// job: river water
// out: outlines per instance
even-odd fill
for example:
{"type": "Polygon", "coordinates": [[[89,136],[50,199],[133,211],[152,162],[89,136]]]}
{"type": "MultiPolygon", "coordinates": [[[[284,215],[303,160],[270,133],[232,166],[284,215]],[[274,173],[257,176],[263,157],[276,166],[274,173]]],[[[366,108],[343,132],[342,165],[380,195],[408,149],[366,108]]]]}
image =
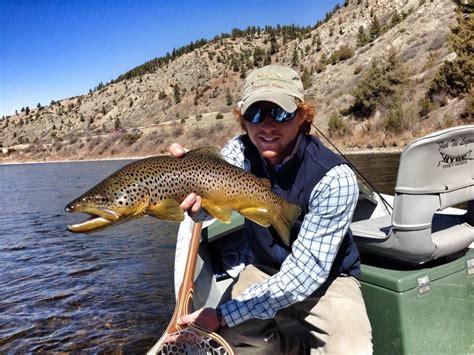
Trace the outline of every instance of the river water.
{"type": "MultiPolygon", "coordinates": [[[[77,223],[83,216],[64,213],[64,205],[123,165],[126,161],[88,162],[13,165],[0,165],[0,353],[51,352],[111,353],[145,353],[161,335],[170,320],[174,308],[173,269],[177,224],[146,217],[89,235],[68,233],[66,224],[77,223]]],[[[347,155],[364,175],[382,192],[392,192],[398,163],[398,154],[347,155]]]]}

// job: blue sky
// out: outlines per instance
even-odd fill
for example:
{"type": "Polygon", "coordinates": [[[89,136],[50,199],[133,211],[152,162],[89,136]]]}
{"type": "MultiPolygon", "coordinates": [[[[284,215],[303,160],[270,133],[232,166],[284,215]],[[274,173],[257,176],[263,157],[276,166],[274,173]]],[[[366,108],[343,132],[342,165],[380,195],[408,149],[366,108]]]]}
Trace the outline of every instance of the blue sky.
{"type": "Polygon", "coordinates": [[[139,0],[0,0],[0,116],[12,114],[23,107],[35,107],[39,103],[47,106],[51,101],[84,94],[101,82],[105,83],[131,69],[149,60],[163,55],[200,38],[210,39],[222,33],[229,33],[233,27],[243,29],[249,26],[282,25],[296,24],[302,26],[313,25],[338,4],[343,5],[343,0],[318,1],[314,0],[231,0],[185,0],[181,1],[139,0]]]}

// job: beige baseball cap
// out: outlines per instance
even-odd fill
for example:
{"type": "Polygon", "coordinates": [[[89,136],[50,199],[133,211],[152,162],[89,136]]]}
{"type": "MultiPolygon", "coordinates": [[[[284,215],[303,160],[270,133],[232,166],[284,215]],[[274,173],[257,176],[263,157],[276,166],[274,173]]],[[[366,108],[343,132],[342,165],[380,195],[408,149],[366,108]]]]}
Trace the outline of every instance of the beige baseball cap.
{"type": "Polygon", "coordinates": [[[288,112],[293,112],[298,108],[295,99],[303,101],[304,97],[304,90],[302,80],[296,71],[288,67],[277,64],[273,64],[254,70],[248,75],[244,84],[244,95],[242,99],[238,104],[242,114],[254,103],[260,101],[267,101],[272,102],[278,105],[288,112]]]}

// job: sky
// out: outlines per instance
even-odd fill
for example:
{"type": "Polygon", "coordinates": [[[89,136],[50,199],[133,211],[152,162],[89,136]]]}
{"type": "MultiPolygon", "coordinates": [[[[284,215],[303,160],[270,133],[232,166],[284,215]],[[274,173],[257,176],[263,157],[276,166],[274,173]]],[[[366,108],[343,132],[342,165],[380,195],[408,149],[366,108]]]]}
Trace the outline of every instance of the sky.
{"type": "Polygon", "coordinates": [[[25,107],[34,108],[39,103],[46,107],[51,101],[86,94],[101,82],[106,83],[133,68],[147,61],[202,38],[209,40],[223,33],[230,33],[233,28],[245,29],[249,26],[286,25],[312,26],[334,8],[336,4],[343,5],[343,0],[183,0],[0,0],[0,116],[13,114],[25,107]]]}

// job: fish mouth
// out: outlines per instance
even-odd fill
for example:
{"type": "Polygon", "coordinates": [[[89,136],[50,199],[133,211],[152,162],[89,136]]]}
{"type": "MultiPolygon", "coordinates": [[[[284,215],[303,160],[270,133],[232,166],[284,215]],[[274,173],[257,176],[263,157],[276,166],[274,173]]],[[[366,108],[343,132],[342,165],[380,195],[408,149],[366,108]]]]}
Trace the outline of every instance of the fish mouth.
{"type": "Polygon", "coordinates": [[[83,208],[72,205],[67,205],[64,211],[71,213],[75,213],[79,212],[88,214],[89,218],[80,223],[69,225],[67,227],[70,232],[77,233],[83,233],[92,232],[101,229],[103,229],[116,223],[123,219],[119,214],[112,210],[101,208],[83,208]]]}

